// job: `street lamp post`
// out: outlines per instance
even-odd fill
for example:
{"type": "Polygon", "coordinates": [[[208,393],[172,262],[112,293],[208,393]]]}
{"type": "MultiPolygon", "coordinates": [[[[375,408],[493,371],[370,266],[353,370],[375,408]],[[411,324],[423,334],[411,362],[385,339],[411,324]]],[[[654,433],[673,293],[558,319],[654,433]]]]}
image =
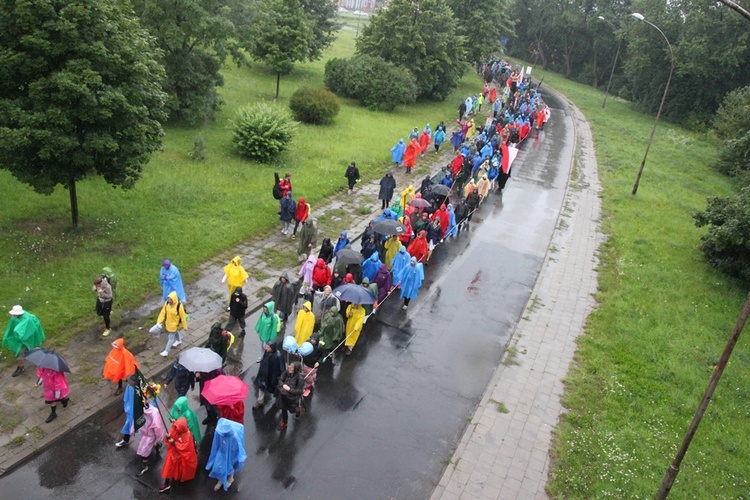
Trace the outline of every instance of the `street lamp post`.
{"type": "MultiPolygon", "coordinates": [[[[605,94],[602,106],[604,109],[606,106],[606,102],[608,94],[615,70],[617,62],[621,48],[621,44],[622,40],[620,38],[618,45],[615,57],[613,62],[612,69],[605,92],[605,94]]],[[[598,19],[605,22],[611,26],[613,30],[617,29],[614,24],[609,21],[602,16],[598,16],[598,19]]]]}
{"type": "Polygon", "coordinates": [[[632,195],[636,195],[640,180],[646,161],[648,153],[652,143],[655,132],[666,97],[669,87],[674,68],[674,56],[672,47],[668,39],[662,30],[654,24],[646,20],[642,14],[638,13],[633,13],[632,16],[639,20],[648,24],[657,30],[664,38],[670,50],[671,64],[668,78],[657,114],[654,123],[644,156],[639,169],[632,191],[632,195]]]}

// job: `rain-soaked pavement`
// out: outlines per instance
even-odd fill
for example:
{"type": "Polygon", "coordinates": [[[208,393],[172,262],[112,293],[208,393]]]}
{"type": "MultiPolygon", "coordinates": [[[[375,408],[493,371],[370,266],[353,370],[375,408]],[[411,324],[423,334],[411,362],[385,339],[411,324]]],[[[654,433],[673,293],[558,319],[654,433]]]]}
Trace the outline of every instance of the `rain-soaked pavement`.
{"type": "MultiPolygon", "coordinates": [[[[553,112],[547,131],[533,133],[520,152],[505,194],[501,197],[493,193],[475,215],[469,231],[439,247],[425,268],[426,278],[419,297],[405,313],[395,293],[369,320],[352,356],[323,364],[306,414],[300,419],[290,418],[289,429],[281,433],[275,430],[279,415],[270,404],[262,412],[253,412],[248,399],[245,423],[248,460],[228,493],[219,493],[242,498],[426,498],[431,493],[500,360],[514,327],[521,317],[545,255],[560,210],[573,151],[572,123],[553,95],[544,95],[553,112]]],[[[157,498],[162,459],[152,458],[151,468],[143,477],[136,477],[140,461],[135,455],[138,438],[127,449],[114,449],[123,420],[121,412],[112,410],[100,416],[0,481],[0,498],[91,498],[124,499],[157,498]]],[[[257,368],[258,343],[250,328],[241,359],[229,366],[250,384],[257,368]]],[[[201,472],[196,480],[173,487],[173,495],[200,499],[212,493],[214,481],[201,472]]],[[[205,465],[211,440],[204,438],[200,465],[205,465]]],[[[191,406],[197,407],[197,391],[192,391],[191,406]]],[[[248,318],[248,325],[255,324],[256,316],[248,318]]]]}

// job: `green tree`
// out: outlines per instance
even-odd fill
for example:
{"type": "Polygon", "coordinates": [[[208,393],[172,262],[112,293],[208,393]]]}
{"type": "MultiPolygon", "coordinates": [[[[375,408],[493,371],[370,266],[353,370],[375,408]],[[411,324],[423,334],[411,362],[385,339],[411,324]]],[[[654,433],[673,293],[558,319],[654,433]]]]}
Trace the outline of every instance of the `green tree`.
{"type": "Polygon", "coordinates": [[[215,87],[223,85],[223,79],[219,71],[227,55],[234,46],[231,42],[235,32],[229,0],[132,0],[136,12],[140,15],[141,23],[156,38],[163,54],[163,63],[168,74],[165,88],[171,99],[172,117],[194,123],[210,118],[221,103],[215,87]]]}
{"type": "Polygon", "coordinates": [[[0,166],[39,193],[50,195],[58,184],[69,190],[73,226],[78,225],[77,182],[92,174],[101,175],[111,186],[132,187],[152,152],[160,148],[163,132],[160,122],[166,119],[165,107],[166,96],[162,89],[165,69],[156,61],[157,53],[148,34],[140,27],[136,17],[118,0],[27,0],[1,3],[0,8],[0,166]]]}
{"type": "MultiPolygon", "coordinates": [[[[721,141],[719,167],[722,172],[732,175],[750,172],[750,86],[731,91],[725,98],[717,112],[713,123],[717,136],[721,141]]],[[[747,176],[745,175],[744,182],[747,182],[747,176]]]]}
{"type": "Polygon", "coordinates": [[[331,0],[300,0],[302,9],[306,16],[312,30],[312,37],[308,43],[309,51],[307,59],[311,61],[317,60],[321,58],[324,50],[332,44],[336,36],[335,34],[339,27],[334,18],[337,12],[337,4],[331,0]]]}
{"type": "Polygon", "coordinates": [[[456,21],[445,0],[422,0],[416,3],[409,0],[392,0],[386,9],[381,9],[371,18],[370,22],[362,31],[356,42],[357,53],[380,57],[385,60],[404,67],[412,72],[416,79],[419,96],[440,99],[444,99],[458,84],[466,68],[464,61],[464,38],[458,34],[456,21]]]}
{"type": "Polygon", "coordinates": [[[466,57],[472,62],[476,63],[484,56],[489,56],[500,52],[502,48],[501,41],[501,36],[509,36],[513,34],[513,26],[507,14],[511,0],[448,0],[448,4],[453,12],[458,23],[457,32],[465,38],[466,57]]]}
{"type": "Polygon", "coordinates": [[[257,33],[254,42],[253,57],[268,64],[276,73],[276,99],[279,95],[280,81],[281,75],[290,73],[294,63],[309,59],[311,52],[311,45],[314,34],[312,23],[308,20],[299,0],[263,0],[260,9],[257,33]]]}

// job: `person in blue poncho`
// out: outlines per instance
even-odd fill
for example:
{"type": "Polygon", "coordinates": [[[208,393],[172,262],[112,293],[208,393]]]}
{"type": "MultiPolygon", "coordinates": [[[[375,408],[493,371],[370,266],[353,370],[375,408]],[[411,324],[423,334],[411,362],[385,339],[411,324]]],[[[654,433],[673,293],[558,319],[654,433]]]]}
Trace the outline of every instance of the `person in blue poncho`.
{"type": "Polygon", "coordinates": [[[219,480],[213,489],[218,492],[222,487],[226,492],[234,481],[234,474],[240,470],[247,458],[244,446],[244,426],[236,422],[220,417],[215,430],[209,459],[206,466],[210,477],[219,480]]]}
{"type": "Polygon", "coordinates": [[[342,230],[338,239],[334,247],[334,256],[342,249],[346,248],[347,245],[350,244],[350,240],[348,238],[348,234],[346,230],[342,230]]]}
{"type": "Polygon", "coordinates": [[[451,144],[454,146],[454,152],[458,150],[461,146],[461,145],[464,141],[464,135],[460,129],[453,132],[450,139],[451,144]]]}
{"type": "Polygon", "coordinates": [[[439,128],[434,132],[433,142],[436,154],[439,153],[440,147],[445,140],[445,132],[443,128],[439,128]]]}
{"type": "Polygon", "coordinates": [[[447,206],[447,211],[449,215],[449,221],[448,225],[447,230],[444,237],[446,238],[453,237],[457,237],[457,229],[456,216],[453,205],[449,203],[447,206]]]}
{"type": "Polygon", "coordinates": [[[160,271],[160,280],[163,292],[163,300],[166,301],[168,296],[172,291],[176,292],[178,297],[181,302],[186,303],[186,297],[180,272],[177,266],[173,265],[169,259],[163,260],[163,265],[160,271]]]}
{"type": "Polygon", "coordinates": [[[407,251],[406,247],[402,246],[398,251],[394,257],[391,262],[391,270],[393,277],[392,283],[397,284],[397,278],[401,270],[409,264],[411,257],[407,251]]]}
{"type": "Polygon", "coordinates": [[[374,222],[378,222],[384,220],[398,220],[398,217],[396,213],[390,208],[386,208],[381,215],[377,217],[374,221],[374,222]]]}
{"type": "Polygon", "coordinates": [[[363,278],[367,278],[369,281],[373,281],[375,275],[380,267],[382,263],[379,257],[379,251],[374,251],[362,264],[363,278]]]}
{"type": "Polygon", "coordinates": [[[410,300],[415,299],[424,279],[423,264],[417,262],[416,258],[412,257],[408,265],[403,268],[398,274],[395,281],[401,288],[401,293],[400,295],[403,300],[403,310],[407,310],[410,300]]]}
{"type": "Polygon", "coordinates": [[[124,412],[126,416],[126,420],[121,430],[122,439],[115,444],[116,448],[121,448],[129,444],[131,436],[134,432],[134,403],[135,393],[133,385],[134,379],[130,378],[124,393],[123,400],[124,412]]]}
{"type": "Polygon", "coordinates": [[[400,165],[403,161],[403,157],[406,147],[406,145],[403,138],[391,149],[392,162],[396,165],[400,165]]]}

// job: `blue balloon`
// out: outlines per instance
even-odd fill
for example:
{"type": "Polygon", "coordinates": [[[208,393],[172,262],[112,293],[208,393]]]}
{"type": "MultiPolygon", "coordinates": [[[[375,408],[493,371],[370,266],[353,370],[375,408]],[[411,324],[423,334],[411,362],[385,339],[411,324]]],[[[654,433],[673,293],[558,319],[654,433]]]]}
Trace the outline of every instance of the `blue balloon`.
{"type": "Polygon", "coordinates": [[[298,352],[303,356],[306,356],[311,355],[314,349],[313,345],[309,342],[304,342],[299,348],[298,352]]]}
{"type": "Polygon", "coordinates": [[[296,340],[294,336],[285,336],[282,345],[283,350],[289,353],[293,354],[298,351],[298,346],[296,340]]]}

